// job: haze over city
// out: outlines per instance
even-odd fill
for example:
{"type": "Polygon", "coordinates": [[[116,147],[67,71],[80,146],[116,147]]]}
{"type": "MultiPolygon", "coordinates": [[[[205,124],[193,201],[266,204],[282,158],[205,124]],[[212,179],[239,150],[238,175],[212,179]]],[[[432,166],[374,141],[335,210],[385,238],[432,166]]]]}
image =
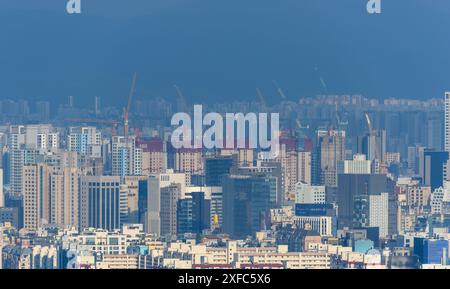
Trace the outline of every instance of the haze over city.
{"type": "MultiPolygon", "coordinates": [[[[199,287],[231,286],[269,288],[292,278],[296,285],[306,279],[341,283],[354,277],[315,277],[303,271],[270,269],[450,269],[450,37],[450,3],[446,0],[384,0],[121,0],[0,0],[0,269],[35,271],[39,277],[13,279],[51,282],[53,277],[45,278],[42,269],[101,269],[112,270],[137,269],[146,285],[161,279],[166,286],[199,287]]],[[[126,281],[127,289],[135,279],[116,275],[98,280],[126,281]]],[[[91,285],[80,274],[70,279],[91,285]]],[[[435,279],[399,277],[404,288],[404,279],[435,279]]]]}
{"type": "Polygon", "coordinates": [[[191,102],[209,102],[223,99],[256,99],[255,86],[266,92],[269,102],[274,101],[277,94],[271,80],[276,80],[290,100],[321,94],[360,94],[379,99],[392,97],[424,99],[440,96],[450,84],[447,70],[450,64],[450,40],[445,35],[450,23],[450,2],[443,0],[434,0],[432,5],[423,0],[407,0],[383,1],[383,13],[371,16],[365,10],[366,0],[294,0],[272,1],[240,0],[218,1],[200,0],[128,1],[108,0],[82,1],[83,11],[82,15],[68,15],[65,11],[65,1],[0,0],[0,34],[2,41],[0,48],[0,98],[44,99],[62,103],[69,94],[77,97],[77,104],[84,105],[96,94],[112,104],[120,104],[129,84],[130,75],[135,71],[139,73],[141,81],[136,97],[146,99],[159,96],[175,99],[173,84],[180,85],[191,102]],[[320,80],[321,76],[327,85],[325,90],[320,80]]]}

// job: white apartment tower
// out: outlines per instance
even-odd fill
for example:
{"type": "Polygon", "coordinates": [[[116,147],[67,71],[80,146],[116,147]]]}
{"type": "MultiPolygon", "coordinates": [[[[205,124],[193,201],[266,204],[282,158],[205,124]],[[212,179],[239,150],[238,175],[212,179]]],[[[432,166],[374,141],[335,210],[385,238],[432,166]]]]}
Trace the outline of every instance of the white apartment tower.
{"type": "Polygon", "coordinates": [[[450,152],[450,92],[446,92],[445,95],[445,139],[445,151],[450,152]]]}
{"type": "Polygon", "coordinates": [[[89,126],[87,127],[70,127],[69,132],[67,145],[68,151],[76,151],[76,152],[94,157],[101,157],[101,147],[102,143],[101,132],[97,131],[96,127],[89,126]]]}
{"type": "MultiPolygon", "coordinates": [[[[445,92],[444,107],[445,120],[444,133],[444,150],[450,154],[450,92],[445,92]]],[[[450,174],[446,173],[450,171],[450,161],[449,159],[444,167],[444,180],[450,181],[450,174]]]]}
{"type": "Polygon", "coordinates": [[[125,176],[135,176],[142,175],[142,149],[135,146],[135,138],[131,137],[127,138],[123,136],[114,136],[112,143],[112,175],[124,177],[125,176]]]}

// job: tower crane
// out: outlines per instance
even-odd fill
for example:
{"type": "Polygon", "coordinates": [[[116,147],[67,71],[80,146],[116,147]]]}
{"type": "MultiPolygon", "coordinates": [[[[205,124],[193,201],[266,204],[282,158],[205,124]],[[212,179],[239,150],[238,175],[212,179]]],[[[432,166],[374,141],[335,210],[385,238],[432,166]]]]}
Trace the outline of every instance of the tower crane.
{"type": "Polygon", "coordinates": [[[128,102],[126,107],[124,107],[123,112],[124,131],[124,135],[127,140],[129,136],[129,113],[131,109],[133,94],[134,96],[135,90],[137,77],[137,73],[134,73],[130,90],[128,97],[128,102]]]}
{"type": "Polygon", "coordinates": [[[177,96],[178,110],[181,112],[186,112],[187,108],[186,106],[187,106],[186,100],[183,94],[182,93],[180,88],[176,85],[174,85],[175,91],[176,89],[177,96]]]}
{"type": "Polygon", "coordinates": [[[267,112],[268,111],[266,102],[264,97],[260,89],[258,88],[256,88],[257,95],[259,96],[261,106],[261,110],[264,112],[267,112]]]}
{"type": "Polygon", "coordinates": [[[376,136],[377,138],[377,133],[375,129],[374,129],[369,115],[368,112],[365,112],[365,116],[369,131],[369,145],[372,137],[373,138],[375,149],[375,158],[378,157],[380,158],[380,162],[381,161],[383,156],[380,155],[380,151],[379,146],[378,147],[376,136]]]}
{"type": "Polygon", "coordinates": [[[284,93],[280,86],[279,87],[278,83],[274,80],[272,81],[276,88],[278,93],[281,97],[282,99],[286,99],[287,98],[284,93]]]}
{"type": "Polygon", "coordinates": [[[118,123],[120,122],[113,120],[96,119],[88,118],[69,118],[64,120],[69,122],[84,123],[89,123],[106,124],[111,125],[111,133],[113,137],[117,135],[117,131],[118,123]]]}

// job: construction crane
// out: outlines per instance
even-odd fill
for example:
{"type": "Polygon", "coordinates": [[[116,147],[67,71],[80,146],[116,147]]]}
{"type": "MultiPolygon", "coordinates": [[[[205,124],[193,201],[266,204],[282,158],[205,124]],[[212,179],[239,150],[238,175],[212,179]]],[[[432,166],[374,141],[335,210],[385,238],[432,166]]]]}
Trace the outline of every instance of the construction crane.
{"type": "Polygon", "coordinates": [[[278,93],[281,97],[282,99],[286,99],[287,98],[284,93],[280,86],[279,87],[278,83],[274,80],[272,81],[276,88],[278,93]]]}
{"type": "Polygon", "coordinates": [[[265,99],[265,98],[262,93],[260,89],[258,88],[256,88],[257,95],[259,96],[261,107],[262,112],[266,112],[268,111],[267,106],[265,99]]]}
{"type": "Polygon", "coordinates": [[[187,108],[186,106],[187,106],[186,100],[180,89],[177,85],[174,85],[175,91],[176,89],[177,97],[177,101],[178,107],[177,109],[181,112],[186,112],[187,108]]]}
{"type": "Polygon", "coordinates": [[[372,125],[370,118],[367,111],[366,113],[365,111],[365,115],[369,131],[370,135],[372,135],[374,133],[372,125]]]}
{"type": "Polygon", "coordinates": [[[320,73],[319,70],[320,69],[316,66],[314,69],[318,75],[319,77],[320,83],[323,89],[325,94],[328,95],[328,88],[326,83],[324,79],[320,73]]]}
{"type": "Polygon", "coordinates": [[[124,129],[124,133],[125,139],[128,139],[129,135],[129,113],[131,109],[133,94],[134,96],[135,90],[137,77],[137,73],[135,73],[133,77],[131,86],[130,91],[128,97],[128,101],[127,105],[123,110],[123,117],[124,129]]]}
{"type": "Polygon", "coordinates": [[[382,157],[380,154],[380,150],[376,140],[377,134],[376,130],[374,129],[369,115],[368,112],[365,112],[365,116],[367,123],[369,131],[369,139],[368,143],[370,144],[371,140],[372,142],[371,138],[373,138],[373,140],[375,148],[375,158],[379,157],[381,161],[382,157]]]}
{"type": "Polygon", "coordinates": [[[300,129],[309,129],[309,125],[303,126],[298,118],[296,120],[297,127],[300,129]]]}
{"type": "Polygon", "coordinates": [[[111,125],[111,133],[113,137],[117,135],[117,133],[118,121],[110,120],[99,119],[83,118],[69,118],[64,120],[69,122],[84,123],[89,123],[106,124],[111,125]]]}

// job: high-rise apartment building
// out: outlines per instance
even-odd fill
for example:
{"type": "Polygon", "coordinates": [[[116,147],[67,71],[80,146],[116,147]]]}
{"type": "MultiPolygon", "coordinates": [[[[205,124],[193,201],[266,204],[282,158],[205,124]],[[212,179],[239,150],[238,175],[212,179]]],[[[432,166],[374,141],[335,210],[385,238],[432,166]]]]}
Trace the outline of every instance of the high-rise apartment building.
{"type": "Polygon", "coordinates": [[[186,175],[186,185],[191,185],[191,176],[194,174],[204,174],[204,166],[202,153],[202,149],[189,149],[183,148],[175,150],[175,154],[174,159],[175,163],[174,168],[176,172],[185,173],[186,175]]]}
{"type": "Polygon", "coordinates": [[[320,130],[317,133],[317,137],[316,160],[317,163],[315,167],[318,171],[316,173],[320,179],[320,184],[323,184],[327,186],[335,187],[337,184],[338,162],[345,160],[345,131],[330,130],[326,131],[320,130]]]}
{"type": "Polygon", "coordinates": [[[54,168],[45,164],[39,163],[34,165],[27,165],[22,167],[23,173],[22,183],[23,193],[23,214],[24,228],[31,230],[36,230],[44,224],[50,221],[52,206],[51,208],[50,187],[50,177],[54,170],[54,168]]]}
{"type": "Polygon", "coordinates": [[[50,217],[49,222],[60,226],[64,228],[68,226],[78,228],[79,226],[79,180],[80,170],[76,167],[63,167],[54,171],[50,176],[49,193],[50,197],[50,217]]]}
{"type": "Polygon", "coordinates": [[[388,236],[389,232],[389,193],[382,193],[378,195],[369,195],[369,227],[379,227],[379,236],[383,238],[388,236]]]}
{"type": "Polygon", "coordinates": [[[11,188],[11,192],[14,194],[22,194],[22,166],[36,163],[37,155],[46,151],[53,151],[59,148],[59,135],[51,125],[39,124],[41,125],[15,125],[10,127],[9,133],[8,144],[10,152],[9,165],[9,177],[11,188]]]}
{"type": "Polygon", "coordinates": [[[97,131],[97,127],[88,126],[90,127],[73,127],[69,128],[69,133],[67,139],[67,149],[70,151],[75,151],[81,154],[88,155],[94,157],[101,158],[101,145],[102,141],[101,132],[97,131]]]}
{"type": "Polygon", "coordinates": [[[295,187],[298,180],[298,153],[296,149],[296,140],[291,138],[281,138],[280,141],[280,149],[278,157],[275,160],[281,163],[281,173],[282,171],[281,184],[284,198],[288,201],[292,201],[295,200],[295,187]]]}
{"type": "Polygon", "coordinates": [[[297,176],[298,181],[308,184],[311,184],[312,180],[312,175],[311,177],[312,169],[312,165],[311,152],[307,151],[303,152],[299,152],[298,155],[298,168],[297,170],[298,174],[298,178],[297,176]]]}
{"type": "Polygon", "coordinates": [[[142,149],[135,146],[135,138],[131,137],[127,138],[123,136],[115,136],[112,140],[112,175],[124,177],[125,176],[131,176],[142,175],[142,149]]]}
{"type": "Polygon", "coordinates": [[[450,92],[446,92],[445,94],[444,105],[444,112],[445,118],[444,131],[445,129],[444,138],[444,150],[450,153],[450,92]]]}
{"type": "Polygon", "coordinates": [[[152,139],[148,141],[139,141],[138,146],[142,151],[142,174],[147,176],[151,174],[164,173],[167,168],[167,154],[164,148],[164,142],[159,139],[152,139]]]}

